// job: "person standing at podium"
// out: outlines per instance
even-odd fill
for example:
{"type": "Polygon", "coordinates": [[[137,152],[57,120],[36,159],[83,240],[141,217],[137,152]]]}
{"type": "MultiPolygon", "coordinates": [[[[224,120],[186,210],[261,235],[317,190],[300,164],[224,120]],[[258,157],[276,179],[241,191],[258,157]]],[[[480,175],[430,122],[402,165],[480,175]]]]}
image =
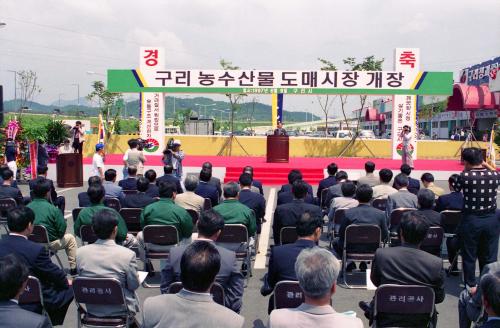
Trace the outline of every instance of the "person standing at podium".
{"type": "Polygon", "coordinates": [[[277,121],[277,127],[274,131],[274,136],[288,136],[287,132],[283,127],[283,125],[281,121],[277,121]]]}

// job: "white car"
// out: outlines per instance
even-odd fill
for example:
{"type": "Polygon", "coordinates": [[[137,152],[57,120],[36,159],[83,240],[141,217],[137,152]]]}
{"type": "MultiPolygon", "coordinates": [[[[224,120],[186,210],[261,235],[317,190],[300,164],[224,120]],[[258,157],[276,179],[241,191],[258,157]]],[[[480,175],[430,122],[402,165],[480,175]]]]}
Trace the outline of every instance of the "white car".
{"type": "Polygon", "coordinates": [[[332,137],[338,139],[351,139],[352,137],[352,132],[349,130],[337,130],[332,133],[332,137]]]}
{"type": "Polygon", "coordinates": [[[359,137],[363,139],[375,139],[375,135],[373,131],[371,130],[361,130],[359,133],[359,137]]]}

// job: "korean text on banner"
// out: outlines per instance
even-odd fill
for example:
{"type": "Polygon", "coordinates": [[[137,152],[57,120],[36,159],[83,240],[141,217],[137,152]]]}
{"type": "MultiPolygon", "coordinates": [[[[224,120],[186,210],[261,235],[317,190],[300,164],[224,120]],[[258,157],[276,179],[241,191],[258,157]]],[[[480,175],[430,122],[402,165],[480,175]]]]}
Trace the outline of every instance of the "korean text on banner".
{"type": "MultiPolygon", "coordinates": [[[[410,150],[413,159],[417,159],[417,149],[418,129],[416,125],[416,108],[417,96],[413,95],[405,95],[395,94],[393,97],[392,133],[392,159],[401,159],[403,146],[401,134],[403,126],[407,125],[410,126],[412,136],[410,150]]],[[[425,74],[419,71],[420,61],[420,52],[418,48],[395,48],[395,65],[394,69],[401,72],[406,75],[415,74],[425,74]]],[[[420,82],[424,77],[417,77],[412,87],[417,89],[420,82]]]]}
{"type": "MultiPolygon", "coordinates": [[[[141,116],[140,132],[141,138],[146,139],[146,146],[143,151],[153,154],[161,154],[164,148],[165,111],[164,93],[147,93],[141,93],[140,97],[141,111],[141,116]]],[[[140,79],[142,74],[149,74],[164,69],[165,57],[165,52],[163,48],[159,47],[140,47],[140,70],[136,70],[136,76],[140,79]]]]}

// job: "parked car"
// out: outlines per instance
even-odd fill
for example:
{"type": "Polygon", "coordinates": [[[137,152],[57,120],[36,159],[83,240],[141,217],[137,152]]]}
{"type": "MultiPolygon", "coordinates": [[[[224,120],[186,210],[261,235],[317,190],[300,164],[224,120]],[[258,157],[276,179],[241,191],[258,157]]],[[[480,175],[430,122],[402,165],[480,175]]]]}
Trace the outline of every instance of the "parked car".
{"type": "Polygon", "coordinates": [[[337,130],[332,133],[332,137],[338,139],[351,139],[353,135],[351,131],[349,130],[337,130]]]}
{"type": "Polygon", "coordinates": [[[375,139],[375,135],[373,131],[371,130],[361,130],[359,133],[359,137],[363,139],[375,139]]]}

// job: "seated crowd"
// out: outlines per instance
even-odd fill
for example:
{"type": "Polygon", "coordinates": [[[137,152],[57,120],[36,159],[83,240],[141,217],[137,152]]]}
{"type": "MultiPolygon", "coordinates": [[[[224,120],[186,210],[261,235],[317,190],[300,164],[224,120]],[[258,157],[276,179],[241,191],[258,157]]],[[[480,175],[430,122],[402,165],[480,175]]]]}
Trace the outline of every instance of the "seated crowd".
{"type": "MultiPolygon", "coordinates": [[[[64,212],[65,200],[57,194],[44,166],[38,169],[39,177],[30,182],[31,197],[24,197],[13,183],[12,172],[6,167],[0,167],[1,180],[0,199],[13,198],[16,206],[5,213],[9,234],[0,240],[0,323],[22,327],[46,327],[63,324],[68,307],[74,298],[73,285],[83,278],[115,278],[123,289],[124,305],[87,304],[84,317],[89,320],[126,317],[133,326],[154,327],[243,327],[244,320],[241,313],[246,278],[251,277],[248,259],[256,252],[258,240],[267,213],[262,183],[254,179],[253,169],[245,166],[238,181],[225,184],[212,175],[212,164],[205,162],[198,175],[188,173],[182,183],[174,174],[172,166],[164,165],[164,175],[158,178],[154,169],[137,176],[137,167],[128,166],[127,178],[116,184],[117,171],[109,169],[104,173],[104,182],[97,176],[89,178],[87,191],[78,195],[80,209],[74,216],[74,234],[68,233],[64,212]],[[166,254],[160,277],[159,295],[147,298],[142,309],[136,291],[140,286],[138,258],[150,277],[156,274],[149,253],[166,254]],[[146,231],[153,226],[174,226],[177,235],[174,243],[152,244],[146,231]],[[21,302],[30,275],[39,279],[42,288],[43,304],[21,302]],[[219,241],[228,227],[241,224],[247,231],[247,241],[236,245],[219,241]],[[50,257],[63,249],[68,257],[70,279],[63,269],[52,262],[50,257]],[[137,231],[131,229],[121,209],[137,209],[137,231]],[[82,238],[84,227],[91,227],[95,239],[78,248],[75,236],[82,238]],[[48,238],[44,244],[32,238],[36,226],[43,226],[48,238]],[[222,301],[212,297],[213,288],[222,288],[222,301]],[[242,260],[240,254],[251,254],[242,260]]],[[[289,171],[288,182],[279,189],[272,225],[274,245],[270,250],[268,270],[263,279],[261,294],[268,297],[269,327],[312,326],[363,327],[362,321],[354,315],[336,312],[332,306],[338,278],[347,284],[348,273],[356,269],[355,261],[360,262],[359,271],[366,271],[371,264],[371,281],[377,287],[389,285],[430,287],[434,295],[434,304],[443,303],[445,275],[442,259],[424,247],[432,227],[447,228],[446,211],[462,211],[462,225],[446,239],[450,275],[458,272],[456,257],[461,253],[466,287],[460,296],[458,311],[460,327],[469,327],[473,321],[493,328],[500,320],[500,265],[498,261],[498,218],[496,214],[496,189],[498,184],[496,172],[484,170],[477,151],[465,152],[466,171],[460,175],[454,174],[448,179],[450,194],[435,185],[432,173],[424,173],[419,181],[410,177],[411,168],[404,164],[395,178],[391,169],[383,168],[375,176],[375,162],[365,163],[366,175],[353,182],[334,162],[327,167],[328,177],[321,181],[315,197],[312,186],[304,181],[300,170],[289,171]],[[295,308],[276,308],[275,286],[285,281],[296,281],[301,290],[302,304],[295,308]],[[377,244],[349,243],[348,230],[362,226],[375,228],[379,235],[377,244]],[[485,185],[490,180],[490,204],[479,202],[481,191],[470,185],[485,185]],[[477,216],[485,218],[477,229],[484,232],[473,238],[467,230],[478,221],[469,221],[477,216]],[[331,249],[318,247],[326,220],[331,249]],[[481,276],[478,282],[474,274],[476,256],[479,260],[481,276]],[[294,228],[295,237],[291,239],[283,233],[288,226],[294,228]],[[348,259],[347,253],[372,256],[348,259]],[[485,178],[477,182],[472,176],[485,178]]],[[[396,326],[405,320],[407,324],[437,326],[438,315],[435,309],[426,315],[378,314],[375,298],[371,300],[360,300],[359,305],[368,319],[380,326],[396,326]]]]}

